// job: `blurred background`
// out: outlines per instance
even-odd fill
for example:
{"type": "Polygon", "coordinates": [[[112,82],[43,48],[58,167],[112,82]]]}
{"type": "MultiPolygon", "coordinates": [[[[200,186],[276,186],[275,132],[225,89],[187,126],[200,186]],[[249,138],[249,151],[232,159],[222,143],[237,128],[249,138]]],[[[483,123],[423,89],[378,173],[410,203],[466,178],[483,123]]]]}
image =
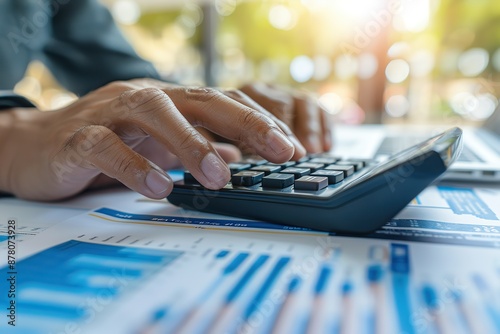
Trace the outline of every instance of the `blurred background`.
{"type": "MultiPolygon", "coordinates": [[[[426,123],[473,124],[483,121],[495,110],[500,94],[500,2],[495,0],[198,0],[101,0],[109,8],[126,36],[141,56],[153,62],[162,76],[182,84],[236,87],[253,80],[297,88],[315,94],[338,122],[353,124],[362,123],[426,123]]],[[[15,87],[17,91],[35,100],[44,109],[58,108],[77,98],[59,86],[41,63],[32,63],[24,80],[15,87]]]]}

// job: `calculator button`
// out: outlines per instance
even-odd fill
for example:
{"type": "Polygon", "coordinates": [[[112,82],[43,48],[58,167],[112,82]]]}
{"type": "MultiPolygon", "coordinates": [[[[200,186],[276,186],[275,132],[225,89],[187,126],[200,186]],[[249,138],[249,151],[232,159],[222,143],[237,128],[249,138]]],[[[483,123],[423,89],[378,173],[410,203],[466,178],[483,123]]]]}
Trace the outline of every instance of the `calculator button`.
{"type": "Polygon", "coordinates": [[[300,168],[290,167],[292,168],[287,168],[281,171],[280,173],[293,174],[295,178],[296,179],[297,179],[303,176],[311,174],[310,173],[310,169],[306,168],[300,168]]]}
{"type": "Polygon", "coordinates": [[[310,157],[309,156],[305,156],[301,158],[296,161],[298,163],[306,162],[310,160],[310,157]]]}
{"type": "Polygon", "coordinates": [[[345,166],[334,164],[332,165],[330,165],[324,168],[326,170],[330,170],[341,171],[344,173],[344,177],[347,177],[353,174],[354,172],[354,166],[351,165],[345,166]]]}
{"type": "Polygon", "coordinates": [[[315,163],[311,163],[307,162],[308,163],[301,163],[295,166],[297,168],[307,168],[311,170],[311,172],[313,172],[317,170],[322,169],[324,166],[324,164],[315,163]]]}
{"type": "Polygon", "coordinates": [[[260,166],[256,166],[251,168],[250,170],[253,171],[264,172],[266,176],[272,173],[279,172],[281,169],[282,168],[278,166],[262,165],[260,166]]]}
{"type": "Polygon", "coordinates": [[[298,190],[310,190],[315,191],[320,190],[328,186],[328,180],[326,177],[310,176],[305,176],[298,179],[295,182],[295,189],[298,190]]]}
{"type": "Polygon", "coordinates": [[[193,175],[192,175],[190,171],[186,170],[184,172],[184,183],[187,184],[200,184],[198,180],[195,179],[193,175]]]}
{"type": "Polygon", "coordinates": [[[329,158],[339,160],[341,159],[337,156],[333,155],[329,153],[313,153],[309,154],[309,156],[310,159],[319,158],[329,158]]]}
{"type": "Polygon", "coordinates": [[[335,163],[336,165],[345,166],[352,166],[354,167],[354,171],[358,171],[363,168],[363,163],[350,160],[342,160],[335,163]]]}
{"type": "Polygon", "coordinates": [[[231,174],[234,174],[247,169],[251,168],[251,166],[250,164],[234,163],[229,163],[228,166],[231,172],[231,174]]]}
{"type": "Polygon", "coordinates": [[[350,158],[347,160],[355,162],[362,163],[363,167],[362,165],[363,168],[374,163],[376,161],[369,159],[360,159],[354,158],[350,158]]]}
{"type": "Polygon", "coordinates": [[[243,171],[241,172],[235,173],[231,178],[231,182],[233,185],[250,186],[260,183],[262,181],[264,174],[264,172],[251,171],[243,171]]]}
{"type": "Polygon", "coordinates": [[[335,184],[343,180],[344,179],[344,175],[343,171],[327,170],[319,170],[311,174],[311,176],[320,176],[325,177],[328,179],[328,183],[331,184],[335,184]]]}
{"type": "Polygon", "coordinates": [[[268,161],[264,159],[252,158],[246,158],[239,162],[243,164],[249,164],[252,166],[258,166],[266,164],[268,161]]]}
{"type": "Polygon", "coordinates": [[[292,185],[294,182],[294,175],[290,174],[273,173],[269,175],[264,177],[262,181],[262,187],[277,188],[281,189],[292,185]]]}
{"type": "Polygon", "coordinates": [[[314,158],[310,160],[309,159],[309,163],[317,163],[327,165],[336,163],[339,159],[337,158],[325,158],[317,157],[319,158],[314,158]]]}
{"type": "Polygon", "coordinates": [[[297,163],[293,161],[289,161],[284,163],[278,164],[272,163],[268,163],[265,165],[272,166],[277,166],[281,168],[282,169],[286,169],[286,168],[294,166],[297,163]]]}

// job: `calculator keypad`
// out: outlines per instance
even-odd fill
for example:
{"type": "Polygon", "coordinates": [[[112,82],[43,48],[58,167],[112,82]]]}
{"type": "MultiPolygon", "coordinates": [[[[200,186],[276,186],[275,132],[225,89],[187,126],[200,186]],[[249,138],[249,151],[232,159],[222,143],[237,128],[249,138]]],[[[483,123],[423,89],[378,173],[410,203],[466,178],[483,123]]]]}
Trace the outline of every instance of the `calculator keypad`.
{"type": "MultiPolygon", "coordinates": [[[[369,160],[357,159],[342,160],[329,154],[311,154],[297,161],[291,161],[280,164],[271,163],[262,159],[245,159],[237,163],[232,163],[228,164],[232,175],[231,182],[225,188],[229,189],[243,187],[249,190],[261,190],[288,192],[295,190],[299,192],[320,192],[330,186],[337,186],[354,177],[373,162],[369,160]]],[[[198,182],[189,171],[184,171],[184,184],[200,186],[198,182]]]]}

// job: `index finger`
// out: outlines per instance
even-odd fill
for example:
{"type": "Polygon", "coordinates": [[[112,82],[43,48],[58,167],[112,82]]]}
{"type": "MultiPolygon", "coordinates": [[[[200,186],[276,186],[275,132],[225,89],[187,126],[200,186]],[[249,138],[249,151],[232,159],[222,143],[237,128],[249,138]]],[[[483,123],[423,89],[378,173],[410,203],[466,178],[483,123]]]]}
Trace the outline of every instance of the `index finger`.
{"type": "Polygon", "coordinates": [[[213,132],[228,139],[241,142],[255,149],[257,153],[269,161],[278,163],[288,161],[294,154],[295,147],[287,135],[272,118],[223,94],[217,90],[209,88],[175,88],[166,91],[176,106],[191,124],[204,127],[213,132]]]}
{"type": "Polygon", "coordinates": [[[243,92],[239,91],[229,90],[222,93],[237,101],[266,115],[275,121],[275,122],[280,128],[288,137],[290,141],[294,144],[295,150],[294,154],[291,159],[293,160],[297,160],[303,157],[306,153],[305,149],[290,129],[284,122],[268,111],[264,107],[260,105],[243,92]]]}
{"type": "Polygon", "coordinates": [[[216,133],[234,140],[241,140],[254,147],[259,154],[273,162],[285,162],[294,154],[294,147],[275,123],[270,119],[254,110],[226,97],[220,98],[223,94],[213,95],[213,90],[203,90],[197,89],[193,91],[185,88],[169,91],[169,95],[157,88],[148,88],[139,90],[130,90],[123,93],[119,99],[121,103],[126,105],[125,111],[128,116],[123,120],[137,126],[160,142],[176,155],[179,159],[203,185],[211,189],[217,189],[222,187],[229,181],[230,175],[228,167],[207,139],[194,128],[195,125],[203,126],[216,133]]]}

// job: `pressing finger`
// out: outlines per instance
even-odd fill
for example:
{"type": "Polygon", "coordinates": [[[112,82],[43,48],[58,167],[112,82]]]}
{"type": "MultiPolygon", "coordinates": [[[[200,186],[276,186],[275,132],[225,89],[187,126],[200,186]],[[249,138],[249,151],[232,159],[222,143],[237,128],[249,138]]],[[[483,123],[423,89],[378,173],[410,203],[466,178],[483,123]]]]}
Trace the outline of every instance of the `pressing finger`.
{"type": "Polygon", "coordinates": [[[248,95],[251,99],[282,121],[289,127],[293,127],[293,104],[294,102],[291,94],[284,92],[269,85],[260,83],[255,84],[249,84],[242,87],[241,90],[244,94],[248,95]]]}
{"type": "Polygon", "coordinates": [[[291,159],[293,160],[297,160],[304,156],[306,152],[305,148],[303,146],[295,136],[288,126],[282,121],[272,114],[259,104],[244,93],[240,91],[230,90],[222,92],[226,95],[242,104],[254,109],[264,114],[274,120],[275,122],[280,128],[289,138],[289,140],[293,143],[295,150],[294,154],[291,159]]]}
{"type": "Polygon", "coordinates": [[[129,121],[140,127],[176,155],[183,164],[195,177],[201,184],[210,189],[219,189],[226,185],[230,178],[230,172],[228,167],[221,157],[204,136],[200,134],[180,112],[169,97],[162,90],[155,88],[145,88],[147,89],[125,91],[120,97],[121,102],[125,104],[129,111],[129,121]]]}
{"type": "Polygon", "coordinates": [[[180,88],[167,91],[169,95],[177,107],[191,124],[203,127],[225,138],[241,142],[251,147],[260,155],[269,161],[279,163],[287,161],[294,155],[294,145],[280,127],[268,116],[230,98],[216,90],[207,88],[180,88]]]}

